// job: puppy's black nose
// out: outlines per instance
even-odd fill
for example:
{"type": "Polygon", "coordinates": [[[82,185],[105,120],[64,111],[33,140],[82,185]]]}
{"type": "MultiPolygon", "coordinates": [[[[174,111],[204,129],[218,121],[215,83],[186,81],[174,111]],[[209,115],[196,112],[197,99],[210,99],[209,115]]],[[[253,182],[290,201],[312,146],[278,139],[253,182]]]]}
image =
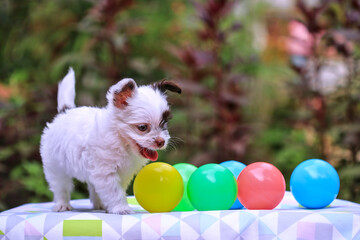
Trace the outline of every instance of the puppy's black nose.
{"type": "Polygon", "coordinates": [[[160,148],[164,146],[165,142],[166,141],[162,138],[161,137],[157,137],[155,140],[155,142],[158,148],[159,147],[160,148]]]}

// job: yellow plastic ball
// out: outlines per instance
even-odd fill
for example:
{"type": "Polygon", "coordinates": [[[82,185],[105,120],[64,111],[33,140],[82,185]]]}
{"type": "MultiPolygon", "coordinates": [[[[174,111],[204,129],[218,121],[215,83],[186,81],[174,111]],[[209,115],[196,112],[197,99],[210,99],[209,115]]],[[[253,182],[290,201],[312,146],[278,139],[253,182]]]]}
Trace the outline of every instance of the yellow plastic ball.
{"type": "Polygon", "coordinates": [[[182,198],[184,190],[183,180],[179,172],[172,166],[166,163],[156,162],[157,163],[152,163],[144,167],[138,174],[135,179],[133,187],[135,198],[144,209],[151,213],[158,212],[169,212],[175,208],[178,204],[182,198]]]}

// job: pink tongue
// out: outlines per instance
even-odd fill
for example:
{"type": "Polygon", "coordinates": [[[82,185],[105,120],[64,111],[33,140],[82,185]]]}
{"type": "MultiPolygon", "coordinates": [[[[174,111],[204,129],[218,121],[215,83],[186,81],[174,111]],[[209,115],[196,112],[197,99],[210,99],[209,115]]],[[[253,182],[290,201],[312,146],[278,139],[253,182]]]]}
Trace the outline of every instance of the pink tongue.
{"type": "Polygon", "coordinates": [[[142,152],[144,156],[145,157],[152,161],[156,161],[158,158],[158,153],[155,151],[148,149],[143,149],[142,152]]]}

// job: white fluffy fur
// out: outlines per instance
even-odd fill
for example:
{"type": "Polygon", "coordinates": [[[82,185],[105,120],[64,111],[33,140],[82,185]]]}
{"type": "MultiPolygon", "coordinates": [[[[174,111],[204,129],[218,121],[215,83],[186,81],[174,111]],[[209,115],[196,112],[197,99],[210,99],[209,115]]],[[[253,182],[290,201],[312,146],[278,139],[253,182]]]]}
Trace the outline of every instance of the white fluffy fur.
{"type": "Polygon", "coordinates": [[[58,100],[58,109],[57,107],[58,112],[62,111],[65,107],[72,108],[76,107],[75,106],[75,74],[72,68],[70,68],[68,73],[64,79],[60,82],[58,88],[59,88],[57,102],[58,100]]]}
{"type": "Polygon", "coordinates": [[[73,108],[58,114],[51,123],[47,124],[42,135],[40,149],[45,175],[51,190],[54,194],[54,211],[64,211],[72,209],[69,203],[71,192],[73,188],[72,177],[87,183],[90,197],[95,209],[105,209],[108,213],[123,214],[133,213],[126,202],[126,190],[134,175],[149,161],[140,155],[137,144],[153,150],[164,149],[170,137],[167,129],[159,126],[164,111],[169,109],[165,94],[151,86],[137,86],[133,79],[123,79],[109,89],[107,96],[108,104],[105,108],[85,107],[74,108],[75,88],[75,78],[74,73],[71,69],[59,85],[58,100],[58,110],[68,107],[73,108]],[[128,82],[133,82],[135,86],[131,97],[127,99],[127,105],[122,109],[117,108],[113,103],[114,93],[121,90],[128,82]],[[136,126],[144,123],[150,125],[150,131],[146,134],[139,132],[136,126]],[[159,137],[165,140],[164,146],[159,147],[153,142],[159,137]]]}

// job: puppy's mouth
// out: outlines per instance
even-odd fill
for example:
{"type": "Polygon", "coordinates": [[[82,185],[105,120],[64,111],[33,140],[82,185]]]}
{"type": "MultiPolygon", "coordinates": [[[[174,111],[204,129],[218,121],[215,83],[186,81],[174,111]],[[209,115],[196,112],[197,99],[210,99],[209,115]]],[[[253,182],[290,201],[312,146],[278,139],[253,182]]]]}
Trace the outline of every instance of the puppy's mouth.
{"type": "Polygon", "coordinates": [[[139,152],[143,157],[148,159],[152,161],[156,161],[158,158],[158,153],[156,151],[143,147],[137,143],[135,144],[138,146],[139,150],[139,152]]]}

